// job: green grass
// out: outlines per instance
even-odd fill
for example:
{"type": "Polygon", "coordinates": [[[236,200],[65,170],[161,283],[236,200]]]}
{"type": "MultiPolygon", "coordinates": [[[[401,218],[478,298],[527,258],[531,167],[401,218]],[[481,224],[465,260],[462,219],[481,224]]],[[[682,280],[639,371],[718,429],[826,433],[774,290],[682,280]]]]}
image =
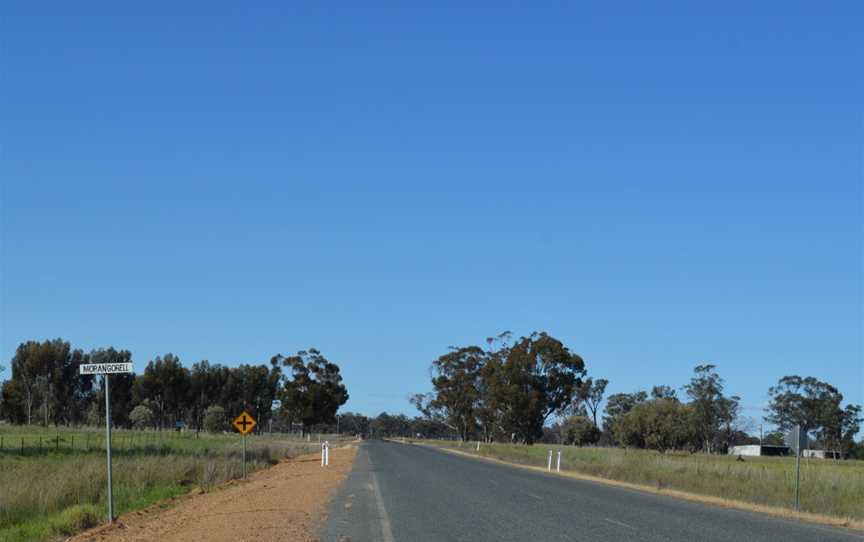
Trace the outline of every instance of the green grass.
{"type": "MultiPolygon", "coordinates": [[[[562,452],[562,469],[607,479],[740,501],[760,505],[790,508],[794,506],[795,458],[775,457],[746,458],[742,463],[730,456],[711,456],[703,454],[669,453],[664,454],[647,450],[561,446],[539,444],[531,445],[481,444],[480,455],[519,464],[546,467],[548,451],[562,452]]],[[[801,511],[857,520],[864,520],[864,461],[801,460],[801,511]]],[[[476,454],[476,443],[465,443],[461,446],[451,441],[437,441],[433,444],[476,454]]]]}
{"type": "MultiPolygon", "coordinates": [[[[106,469],[104,430],[92,429],[74,430],[0,425],[3,447],[0,451],[0,542],[61,540],[68,535],[106,520],[106,469]]],[[[172,432],[116,431],[113,440],[113,478],[115,515],[140,509],[159,501],[180,495],[199,487],[206,491],[223,482],[242,476],[242,440],[238,434],[216,435],[172,432]]],[[[273,464],[281,459],[319,450],[317,437],[309,441],[286,435],[253,435],[247,439],[247,467],[250,472],[273,464]]]]}

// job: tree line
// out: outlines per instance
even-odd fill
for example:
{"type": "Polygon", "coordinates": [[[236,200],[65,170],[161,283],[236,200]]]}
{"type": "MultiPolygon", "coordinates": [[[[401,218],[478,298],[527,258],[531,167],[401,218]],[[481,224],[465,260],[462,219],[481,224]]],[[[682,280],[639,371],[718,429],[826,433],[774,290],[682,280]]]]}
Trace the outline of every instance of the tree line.
{"type": "MultiPolygon", "coordinates": [[[[485,347],[475,345],[452,348],[432,362],[430,369],[433,392],[412,396],[411,402],[425,418],[449,429],[451,436],[464,440],[532,443],[540,441],[580,445],[599,445],[724,453],[733,445],[759,443],[753,421],[742,416],[739,396],[727,394],[725,383],[712,363],[697,364],[689,381],[679,391],[668,385],[655,385],[651,389],[606,396],[607,379],[588,377],[585,361],[557,339],[541,331],[515,340],[509,332],[487,339],[485,347]]],[[[768,390],[770,399],[765,420],[775,428],[762,442],[782,444],[782,435],[799,423],[816,439],[814,445],[830,450],[864,454],[864,444],[854,442],[863,420],[861,405],[846,405],[838,388],[812,377],[786,376],[768,390]]]]}
{"type": "MultiPolygon", "coordinates": [[[[337,409],[347,401],[348,395],[338,367],[317,350],[312,348],[286,356],[279,354],[272,357],[269,364],[245,364],[229,367],[204,360],[194,363],[190,368],[184,367],[179,358],[170,353],[149,360],[141,374],[117,374],[110,377],[112,424],[118,427],[164,429],[183,427],[216,431],[228,429],[230,420],[245,410],[256,418],[260,430],[307,431],[319,425],[334,422],[337,409]]],[[[67,340],[28,341],[19,345],[10,363],[11,378],[0,385],[0,418],[14,424],[69,425],[104,424],[104,391],[101,379],[91,375],[79,375],[79,365],[90,363],[131,363],[132,355],[129,351],[106,347],[87,352],[73,348],[67,340]]]]}

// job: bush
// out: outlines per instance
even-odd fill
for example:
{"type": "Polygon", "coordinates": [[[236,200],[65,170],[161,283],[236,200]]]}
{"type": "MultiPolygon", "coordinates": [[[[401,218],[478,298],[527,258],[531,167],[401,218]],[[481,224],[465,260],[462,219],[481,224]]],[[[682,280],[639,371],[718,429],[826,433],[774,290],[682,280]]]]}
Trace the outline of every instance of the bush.
{"type": "Polygon", "coordinates": [[[99,524],[101,520],[101,512],[94,505],[75,505],[64,510],[53,524],[54,531],[64,535],[71,535],[75,533],[95,526],[99,524]]]}
{"type": "Polygon", "coordinates": [[[562,434],[562,440],[564,444],[582,446],[596,443],[599,439],[600,433],[594,424],[592,420],[584,416],[577,415],[569,417],[562,422],[561,430],[562,434]]]}
{"type": "Polygon", "coordinates": [[[129,418],[134,428],[139,429],[146,429],[152,426],[153,420],[153,413],[149,408],[143,405],[138,405],[131,411],[129,418]]]}
{"type": "Polygon", "coordinates": [[[220,432],[227,429],[227,422],[224,408],[220,406],[211,406],[206,409],[203,424],[205,430],[209,432],[220,432]]]}
{"type": "Polygon", "coordinates": [[[615,428],[616,438],[626,446],[632,446],[657,450],[662,452],[671,449],[686,449],[694,446],[698,439],[695,427],[692,407],[671,399],[655,399],[637,405],[620,419],[615,428]]]}

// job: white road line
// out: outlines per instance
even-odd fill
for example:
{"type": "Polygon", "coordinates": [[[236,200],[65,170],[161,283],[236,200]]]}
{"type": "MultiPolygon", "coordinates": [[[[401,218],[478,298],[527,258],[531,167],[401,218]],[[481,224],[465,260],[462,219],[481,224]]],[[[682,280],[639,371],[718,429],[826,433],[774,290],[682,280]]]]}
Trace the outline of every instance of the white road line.
{"type": "Polygon", "coordinates": [[[525,492],[528,496],[537,500],[541,500],[542,502],[543,498],[542,497],[534,494],[533,493],[525,492]]]}
{"type": "Polygon", "coordinates": [[[624,527],[629,529],[636,530],[636,528],[632,526],[622,522],[609,518],[604,518],[604,521],[606,521],[613,524],[624,527]]]}
{"type": "Polygon", "coordinates": [[[381,526],[382,542],[395,542],[392,532],[389,517],[383,502],[376,476],[374,471],[370,471],[372,483],[372,488],[375,498],[378,510],[381,526]]]}

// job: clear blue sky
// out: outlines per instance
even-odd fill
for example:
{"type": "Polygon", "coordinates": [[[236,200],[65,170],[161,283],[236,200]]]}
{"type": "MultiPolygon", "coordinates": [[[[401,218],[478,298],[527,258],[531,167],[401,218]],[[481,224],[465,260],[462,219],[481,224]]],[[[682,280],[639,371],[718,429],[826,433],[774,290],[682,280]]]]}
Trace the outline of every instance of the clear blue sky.
{"type": "Polygon", "coordinates": [[[862,348],[862,176],[864,172],[864,8],[860,2],[760,2],[693,7],[692,3],[538,3],[219,2],[148,3],[6,2],[2,9],[2,116],[2,314],[0,358],[7,365],[19,341],[60,336],[85,349],[109,345],[131,349],[139,370],[155,355],[173,351],[188,365],[201,359],[230,364],[266,362],[272,355],[315,345],[341,366],[352,398],[345,408],[366,413],[412,412],[406,396],[429,389],[429,363],[449,346],[475,343],[496,332],[547,330],[585,357],[590,374],[610,378],[610,392],[686,382],[695,363],[711,361],[755,417],[777,378],[794,373],[819,377],[837,385],[850,401],[864,403],[862,348]]]}

